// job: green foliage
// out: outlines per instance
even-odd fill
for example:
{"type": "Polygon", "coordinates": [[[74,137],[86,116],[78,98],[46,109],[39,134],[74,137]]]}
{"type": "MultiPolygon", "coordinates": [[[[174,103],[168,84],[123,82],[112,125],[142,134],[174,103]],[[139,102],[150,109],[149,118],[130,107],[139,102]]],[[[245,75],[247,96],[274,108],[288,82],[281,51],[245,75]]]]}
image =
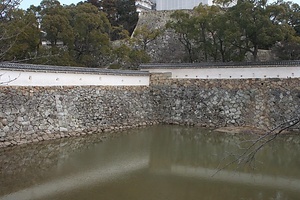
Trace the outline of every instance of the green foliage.
{"type": "Polygon", "coordinates": [[[123,67],[119,64],[115,63],[113,64],[112,64],[107,68],[112,69],[120,69],[123,67]]]}
{"type": "Polygon", "coordinates": [[[59,1],[57,0],[42,0],[40,4],[40,6],[43,11],[41,14],[51,14],[52,11],[55,11],[56,8],[60,8],[62,7],[59,1]]]}
{"type": "Polygon", "coordinates": [[[82,2],[76,5],[62,6],[58,0],[42,0],[39,6],[31,6],[26,12],[15,7],[19,2],[19,0],[6,0],[0,2],[0,60],[19,62],[59,65],[67,65],[93,67],[106,67],[110,65],[115,68],[136,68],[139,63],[144,61],[148,61],[149,57],[144,51],[138,50],[133,50],[130,45],[122,45],[116,48],[112,48],[112,43],[110,38],[115,39],[125,38],[127,41],[137,22],[137,16],[134,0],[104,0],[100,2],[99,0],[90,0],[86,3],[82,2]]]}
{"type": "Polygon", "coordinates": [[[136,43],[140,46],[141,46],[144,51],[146,51],[147,47],[147,45],[156,39],[163,31],[164,30],[156,29],[152,29],[144,25],[136,29],[133,35],[133,37],[136,43]]]}
{"type": "Polygon", "coordinates": [[[9,17],[11,13],[12,12],[16,9],[22,0],[1,0],[0,3],[0,18],[1,22],[7,18],[5,17],[9,17]]]}
{"type": "Polygon", "coordinates": [[[35,17],[32,13],[17,9],[12,9],[8,14],[6,19],[1,19],[0,30],[0,60],[8,61],[17,60],[25,60],[29,59],[32,55],[31,54],[36,52],[39,42],[39,34],[38,25],[35,17]]]}
{"type": "Polygon", "coordinates": [[[238,33],[241,39],[231,38],[231,43],[240,49],[253,54],[254,60],[258,60],[257,59],[258,48],[267,49],[274,45],[277,41],[281,41],[283,38],[283,36],[280,25],[273,24],[266,9],[266,5],[256,4],[249,1],[244,1],[242,2],[238,2],[238,4],[230,9],[229,10],[230,21],[233,26],[238,27],[237,33],[238,33]]]}
{"type": "Polygon", "coordinates": [[[290,41],[286,41],[279,44],[274,48],[274,51],[279,59],[284,60],[300,60],[300,41],[288,42],[290,41]]]}
{"type": "Polygon", "coordinates": [[[89,67],[96,67],[102,65],[106,55],[110,50],[110,45],[109,38],[108,34],[110,30],[110,25],[108,20],[103,12],[98,10],[98,9],[90,4],[83,4],[71,9],[72,18],[70,23],[73,25],[74,36],[73,53],[76,61],[79,63],[89,67]]]}
{"type": "Polygon", "coordinates": [[[143,50],[138,50],[134,49],[129,52],[130,64],[132,65],[128,68],[133,69],[138,69],[139,65],[142,63],[146,63],[150,61],[150,58],[148,54],[143,50]]]}
{"type": "MultiPolygon", "coordinates": [[[[254,1],[246,0],[244,1],[237,1],[237,4],[229,8],[223,8],[219,6],[214,6],[200,5],[194,9],[193,13],[182,11],[175,11],[171,16],[172,20],[168,22],[166,27],[174,30],[179,35],[179,40],[184,46],[186,50],[189,62],[206,61],[210,60],[227,62],[230,61],[240,61],[244,59],[247,52],[253,55],[254,60],[257,60],[258,49],[270,49],[279,42],[289,41],[290,42],[295,40],[294,37],[299,37],[300,26],[299,5],[288,2],[286,3],[282,1],[268,6],[265,1],[254,1]]],[[[220,5],[228,5],[233,1],[219,0],[215,2],[220,5]]]]}
{"type": "Polygon", "coordinates": [[[115,47],[112,54],[113,63],[110,67],[110,68],[114,67],[115,68],[117,67],[123,69],[138,69],[138,66],[142,63],[146,63],[150,61],[150,58],[146,51],[132,48],[130,46],[131,41],[128,41],[129,44],[124,44],[127,42],[123,41],[125,42],[119,46],[115,47]]]}
{"type": "Polygon", "coordinates": [[[42,17],[41,26],[42,30],[46,33],[45,39],[49,41],[53,47],[57,45],[57,42],[62,42],[65,44],[70,45],[70,44],[74,38],[74,34],[71,26],[69,22],[69,15],[68,10],[67,10],[61,6],[60,6],[59,2],[55,1],[54,0],[54,5],[49,4],[52,2],[45,2],[45,0],[41,2],[41,8],[43,8],[42,13],[42,17]]]}
{"type": "Polygon", "coordinates": [[[116,21],[118,25],[123,27],[124,29],[128,31],[130,35],[132,34],[136,26],[138,19],[138,14],[136,11],[135,0],[118,0],[116,1],[117,15],[117,19],[116,21]]]}
{"type": "Polygon", "coordinates": [[[88,0],[85,2],[90,3],[98,8],[101,8],[101,0],[88,0]]]}
{"type": "Polygon", "coordinates": [[[19,1],[11,1],[7,0],[5,1],[1,1],[0,4],[0,60],[3,60],[7,53],[11,48],[14,44],[19,33],[19,31],[15,26],[18,22],[19,20],[14,18],[15,13],[17,13],[16,9],[15,7],[18,2],[19,1]]]}
{"type": "Polygon", "coordinates": [[[56,47],[52,48],[41,46],[39,49],[38,56],[34,59],[31,60],[30,63],[39,64],[51,65],[64,66],[83,66],[76,62],[69,52],[68,49],[60,48],[56,47]]]}
{"type": "Polygon", "coordinates": [[[125,39],[121,33],[120,29],[126,30],[130,36],[133,32],[138,20],[138,14],[136,11],[135,0],[101,0],[100,5],[99,9],[100,9],[107,14],[107,18],[108,18],[113,28],[112,30],[113,30],[110,34],[111,40],[125,39]]]}
{"type": "Polygon", "coordinates": [[[196,54],[195,49],[196,51],[195,42],[195,35],[197,35],[197,29],[195,26],[195,22],[193,17],[188,13],[184,11],[178,10],[180,11],[175,11],[171,16],[172,20],[167,23],[166,26],[167,29],[171,28],[172,29],[177,33],[179,37],[179,41],[183,44],[186,50],[187,54],[188,62],[193,62],[197,60],[196,54]]]}
{"type": "Polygon", "coordinates": [[[224,16],[221,12],[221,11],[220,7],[214,6],[200,5],[194,9],[194,13],[195,13],[193,17],[194,18],[196,31],[194,35],[196,43],[200,47],[198,48],[203,49],[204,60],[207,61],[209,57],[212,57],[216,62],[218,59],[218,51],[219,51],[221,47],[219,47],[219,39],[224,35],[218,34],[220,33],[219,28],[224,26],[224,20],[224,16]]]}
{"type": "MultiPolygon", "coordinates": [[[[92,67],[107,67],[127,69],[136,69],[140,63],[149,62],[151,57],[146,53],[148,45],[165,30],[153,29],[143,26],[135,30],[133,38],[129,37],[137,22],[137,15],[134,0],[88,0],[89,4],[81,2],[77,5],[63,6],[56,0],[43,0],[38,7],[31,6],[27,11],[17,9],[18,0],[0,1],[0,61],[9,61],[61,65],[74,65],[92,67]],[[113,46],[111,40],[120,40],[118,45],[113,46]],[[47,40],[50,45],[41,45],[47,40]]],[[[246,53],[251,53],[256,61],[258,49],[273,49],[279,59],[299,59],[300,29],[300,8],[298,4],[281,1],[268,5],[263,1],[254,1],[244,0],[239,2],[234,6],[225,9],[219,6],[200,5],[192,11],[175,11],[171,16],[172,20],[167,23],[166,28],[171,29],[178,35],[178,39],[186,49],[186,56],[185,61],[191,62],[208,61],[221,61],[226,62],[243,60],[246,53]]],[[[230,1],[220,0],[219,3],[227,3],[230,1]]]]}
{"type": "Polygon", "coordinates": [[[300,36],[300,6],[297,4],[290,1],[286,2],[282,1],[278,1],[267,7],[269,14],[270,12],[270,17],[273,23],[278,24],[287,24],[295,31],[296,31],[297,36],[300,36]]]}

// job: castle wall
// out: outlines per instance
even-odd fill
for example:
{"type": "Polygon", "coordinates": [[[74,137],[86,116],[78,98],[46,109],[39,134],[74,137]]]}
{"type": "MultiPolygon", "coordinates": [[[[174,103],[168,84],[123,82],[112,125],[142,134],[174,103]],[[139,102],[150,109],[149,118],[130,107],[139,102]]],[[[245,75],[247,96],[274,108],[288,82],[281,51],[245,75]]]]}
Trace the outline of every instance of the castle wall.
{"type": "MultiPolygon", "coordinates": [[[[151,85],[153,93],[153,106],[160,122],[165,123],[219,127],[234,126],[250,126],[265,129],[271,129],[292,119],[299,118],[300,114],[300,78],[296,78],[282,79],[278,78],[274,79],[176,79],[172,78],[170,73],[152,75],[151,85]]],[[[296,129],[300,129],[299,125],[296,129]]]]}
{"type": "Polygon", "coordinates": [[[148,87],[143,86],[129,87],[124,86],[120,87],[108,86],[80,86],[68,87],[64,86],[52,87],[39,87],[23,86],[19,87],[5,86],[0,86],[0,147],[27,143],[66,137],[124,129],[156,123],[151,100],[152,98],[148,87]]]}
{"type": "Polygon", "coordinates": [[[268,78],[300,78],[300,66],[265,66],[261,67],[257,66],[231,67],[207,67],[189,68],[187,67],[163,68],[157,65],[157,67],[149,65],[144,65],[142,68],[143,71],[148,71],[151,73],[165,73],[167,72],[172,74],[172,78],[185,79],[248,79],[257,78],[261,79],[268,78]]]}
{"type": "Polygon", "coordinates": [[[162,63],[175,63],[184,62],[185,52],[184,46],[179,42],[176,34],[173,30],[167,29],[166,31],[165,27],[166,23],[171,19],[170,15],[175,11],[147,11],[140,14],[136,29],[140,27],[145,26],[151,29],[158,29],[164,32],[155,39],[155,40],[148,44],[146,50],[148,54],[149,54],[151,58],[151,62],[162,63]]]}
{"type": "MultiPolygon", "coordinates": [[[[300,78],[258,78],[236,79],[205,79],[185,77],[181,78],[172,77],[172,73],[154,73],[147,77],[150,79],[149,85],[131,86],[28,86],[14,86],[0,85],[0,147],[3,147],[60,138],[112,131],[117,131],[135,127],[161,123],[202,126],[220,127],[229,126],[250,126],[265,129],[271,129],[281,124],[300,116],[300,78]]],[[[299,126],[292,128],[299,130],[299,126]]]]}
{"type": "Polygon", "coordinates": [[[146,72],[119,70],[112,70],[92,68],[70,67],[57,66],[35,65],[18,64],[8,63],[0,63],[0,85],[19,86],[87,86],[91,85],[98,86],[149,86],[149,74],[146,72]]]}

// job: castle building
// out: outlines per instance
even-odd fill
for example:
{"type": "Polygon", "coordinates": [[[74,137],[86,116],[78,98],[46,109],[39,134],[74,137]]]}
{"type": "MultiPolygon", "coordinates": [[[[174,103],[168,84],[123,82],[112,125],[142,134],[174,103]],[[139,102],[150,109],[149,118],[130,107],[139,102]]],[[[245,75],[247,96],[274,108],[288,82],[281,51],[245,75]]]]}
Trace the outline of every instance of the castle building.
{"type": "Polygon", "coordinates": [[[136,0],[136,2],[137,12],[140,13],[144,11],[153,10],[175,10],[188,9],[188,10],[192,9],[197,6],[201,3],[204,5],[212,5],[212,0],[136,0]]]}
{"type": "Polygon", "coordinates": [[[201,3],[204,5],[212,5],[212,0],[152,0],[152,2],[156,4],[156,10],[173,10],[188,9],[192,9],[197,6],[201,3]]]}
{"type": "Polygon", "coordinates": [[[154,9],[155,5],[153,2],[154,1],[148,0],[136,0],[135,4],[137,9],[137,12],[140,13],[145,11],[152,10],[154,9]]]}

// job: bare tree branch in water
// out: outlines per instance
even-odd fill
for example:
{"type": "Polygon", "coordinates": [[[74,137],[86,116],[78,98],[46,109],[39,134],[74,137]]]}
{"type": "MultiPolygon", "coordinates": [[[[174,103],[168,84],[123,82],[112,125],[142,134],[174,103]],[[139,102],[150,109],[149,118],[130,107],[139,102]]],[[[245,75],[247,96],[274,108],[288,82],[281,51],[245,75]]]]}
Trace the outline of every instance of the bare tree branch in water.
{"type": "Polygon", "coordinates": [[[273,126],[260,134],[256,133],[245,135],[245,137],[249,137],[237,145],[239,149],[238,152],[228,152],[226,156],[222,160],[213,176],[225,169],[233,165],[237,168],[248,166],[255,168],[257,154],[268,144],[275,140],[278,136],[283,134],[295,128],[299,131],[300,119],[300,112],[299,108],[300,102],[300,89],[298,86],[297,88],[298,82],[295,87],[291,88],[277,85],[274,90],[270,90],[268,101],[265,102],[268,104],[269,113],[268,118],[273,126]]]}
{"type": "Polygon", "coordinates": [[[216,172],[212,175],[214,176],[215,175],[226,168],[234,164],[237,164],[238,166],[245,165],[253,166],[255,163],[255,158],[257,154],[264,146],[273,141],[277,137],[285,131],[295,126],[300,123],[300,117],[297,117],[282,123],[275,127],[271,130],[267,131],[264,135],[259,135],[258,138],[250,140],[246,140],[241,143],[250,143],[248,146],[244,147],[239,146],[242,151],[243,149],[243,153],[237,154],[229,153],[231,154],[222,160],[223,161],[230,157],[234,159],[222,166],[222,164],[219,165],[216,172]]]}

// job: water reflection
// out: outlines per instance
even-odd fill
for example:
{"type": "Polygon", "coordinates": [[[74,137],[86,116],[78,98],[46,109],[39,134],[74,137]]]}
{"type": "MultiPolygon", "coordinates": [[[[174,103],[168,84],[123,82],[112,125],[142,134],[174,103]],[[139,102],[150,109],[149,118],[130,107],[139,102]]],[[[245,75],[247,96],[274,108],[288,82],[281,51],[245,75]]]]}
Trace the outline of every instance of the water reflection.
{"type": "Polygon", "coordinates": [[[266,147],[256,158],[264,163],[258,163],[256,171],[244,167],[237,172],[234,168],[225,170],[213,177],[210,176],[215,173],[216,168],[226,153],[238,150],[237,145],[241,140],[241,136],[216,133],[204,129],[173,126],[156,126],[143,129],[134,130],[124,136],[101,143],[103,139],[110,136],[97,135],[81,138],[63,140],[15,148],[0,152],[0,162],[1,168],[0,181],[0,199],[122,199],[175,199],[249,199],[296,199],[300,194],[300,145],[284,142],[285,138],[279,140],[266,147]]]}

